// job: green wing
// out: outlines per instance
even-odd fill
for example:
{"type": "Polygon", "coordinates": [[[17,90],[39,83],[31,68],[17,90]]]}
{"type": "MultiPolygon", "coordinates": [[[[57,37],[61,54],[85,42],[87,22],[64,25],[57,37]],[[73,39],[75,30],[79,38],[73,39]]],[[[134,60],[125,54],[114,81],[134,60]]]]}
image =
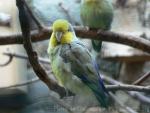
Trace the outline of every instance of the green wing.
{"type": "Polygon", "coordinates": [[[74,42],[76,43],[67,44],[63,47],[62,47],[60,56],[62,57],[65,63],[70,63],[72,73],[76,76],[81,79],[83,83],[87,85],[93,92],[98,100],[101,106],[106,107],[108,106],[108,93],[105,88],[103,83],[100,77],[97,68],[96,70],[96,65],[95,65],[89,52],[81,43],[74,42]]]}

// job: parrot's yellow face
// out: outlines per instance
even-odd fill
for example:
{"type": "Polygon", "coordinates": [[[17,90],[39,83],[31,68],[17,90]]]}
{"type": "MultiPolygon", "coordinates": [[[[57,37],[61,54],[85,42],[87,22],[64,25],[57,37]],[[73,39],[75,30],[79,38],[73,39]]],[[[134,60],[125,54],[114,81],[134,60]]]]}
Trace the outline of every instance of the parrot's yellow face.
{"type": "Polygon", "coordinates": [[[68,21],[61,19],[56,20],[53,24],[53,28],[52,26],[53,29],[53,32],[50,39],[50,46],[53,47],[54,47],[61,44],[71,43],[73,40],[73,34],[70,30],[69,27],[70,25],[68,21]]]}

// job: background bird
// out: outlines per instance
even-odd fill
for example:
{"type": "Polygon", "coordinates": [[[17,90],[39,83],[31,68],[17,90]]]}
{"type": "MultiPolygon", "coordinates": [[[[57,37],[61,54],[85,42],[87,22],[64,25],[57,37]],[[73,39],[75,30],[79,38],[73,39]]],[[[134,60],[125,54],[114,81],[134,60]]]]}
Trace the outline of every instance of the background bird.
{"type": "Polygon", "coordinates": [[[109,95],[106,89],[105,88],[97,68],[97,66],[88,50],[77,38],[70,23],[68,21],[61,19],[57,20],[53,23],[53,32],[50,39],[49,43],[48,50],[47,49],[51,62],[51,66],[54,74],[58,82],[58,84],[68,89],[80,97],[80,102],[82,99],[82,103],[83,107],[85,105],[89,106],[91,104],[99,103],[100,106],[107,108],[109,104],[109,95]]]}
{"type": "MultiPolygon", "coordinates": [[[[82,0],[81,5],[81,9],[80,13],[81,19],[83,23],[83,25],[90,27],[91,30],[99,29],[108,30],[110,29],[113,18],[113,8],[110,0],[82,0]]],[[[92,44],[93,48],[96,52],[100,52],[102,43],[101,41],[93,40],[92,39],[92,44]]]]}

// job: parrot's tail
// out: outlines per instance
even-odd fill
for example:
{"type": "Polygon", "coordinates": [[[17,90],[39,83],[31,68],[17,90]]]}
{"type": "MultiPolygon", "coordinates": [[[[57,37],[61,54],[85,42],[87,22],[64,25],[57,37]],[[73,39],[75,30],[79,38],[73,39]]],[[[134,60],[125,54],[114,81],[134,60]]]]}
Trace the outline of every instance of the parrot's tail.
{"type": "Polygon", "coordinates": [[[92,42],[92,46],[94,50],[98,53],[101,51],[102,41],[94,40],[90,41],[92,42]]]}
{"type": "Polygon", "coordinates": [[[101,107],[108,108],[110,105],[110,101],[111,99],[109,94],[108,93],[101,90],[97,91],[94,91],[94,95],[95,95],[98,101],[99,102],[101,107]]]}

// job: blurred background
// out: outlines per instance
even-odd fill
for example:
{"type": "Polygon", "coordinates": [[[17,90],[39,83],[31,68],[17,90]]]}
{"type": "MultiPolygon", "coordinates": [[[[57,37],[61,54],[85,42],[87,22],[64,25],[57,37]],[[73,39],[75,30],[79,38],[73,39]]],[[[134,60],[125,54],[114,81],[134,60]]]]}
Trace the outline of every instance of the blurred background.
{"type": "MultiPolygon", "coordinates": [[[[61,107],[52,99],[50,95],[58,97],[54,92],[49,91],[46,85],[37,79],[36,82],[19,87],[9,88],[3,88],[5,87],[24,82],[36,78],[36,76],[27,60],[17,58],[13,58],[12,62],[7,65],[0,68],[0,113],[67,113],[67,111],[61,107]]],[[[119,44],[103,42],[102,50],[98,57],[98,62],[100,66],[101,73],[114,79],[122,82],[131,84],[141,76],[150,70],[150,55],[139,50],[131,48],[131,47],[119,44]]],[[[111,31],[119,33],[137,36],[150,40],[150,0],[111,0],[114,8],[114,17],[113,22],[111,26],[111,31]]],[[[52,24],[55,19],[62,18],[66,19],[74,25],[82,25],[80,17],[80,0],[54,0],[56,1],[48,0],[26,0],[29,6],[34,14],[38,19],[43,24],[48,27],[52,24]]],[[[8,36],[21,32],[18,17],[18,12],[15,0],[0,0],[0,36],[8,36]]],[[[119,100],[121,100],[124,104],[129,106],[133,109],[138,113],[150,113],[150,103],[143,103],[138,100],[133,98],[125,93],[121,91],[117,91],[116,94],[119,100]]],[[[24,48],[20,45],[0,45],[0,64],[4,64],[10,58],[2,53],[6,52],[4,51],[25,54],[24,48]]],[[[34,43],[33,45],[39,56],[45,58],[49,58],[46,52],[48,44],[48,40],[40,42],[34,43]]],[[[82,40],[85,44],[90,51],[91,49],[91,42],[87,39],[82,40]]],[[[42,64],[49,74],[51,73],[49,66],[50,65],[42,64]]],[[[112,113],[127,113],[127,111],[119,110],[113,110],[112,113]]],[[[149,77],[142,85],[149,85],[150,81],[149,77]]],[[[32,29],[38,29],[32,21],[31,21],[32,29]]],[[[71,97],[66,99],[66,101],[70,102],[72,99],[71,97]]],[[[150,99],[150,95],[142,93],[146,96],[150,99]]]]}

